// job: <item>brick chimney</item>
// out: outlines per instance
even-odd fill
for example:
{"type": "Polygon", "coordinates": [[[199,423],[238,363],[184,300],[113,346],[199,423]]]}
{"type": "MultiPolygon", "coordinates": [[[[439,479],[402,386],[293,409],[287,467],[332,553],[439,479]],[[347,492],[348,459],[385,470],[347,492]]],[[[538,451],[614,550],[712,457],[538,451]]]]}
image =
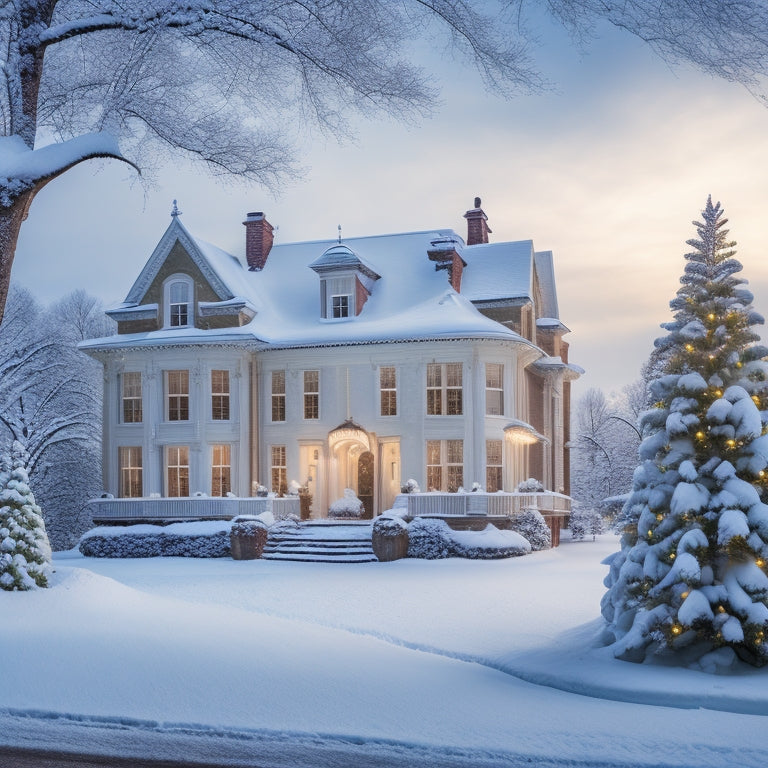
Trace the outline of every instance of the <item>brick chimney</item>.
{"type": "Polygon", "coordinates": [[[264,268],[273,243],[273,227],[266,219],[263,212],[250,212],[243,223],[246,228],[246,260],[250,271],[259,271],[264,268]]]}
{"type": "Polygon", "coordinates": [[[467,211],[464,216],[467,220],[467,237],[466,244],[469,246],[482,243],[489,243],[488,234],[492,232],[487,223],[487,217],[481,207],[481,199],[475,196],[474,203],[474,208],[467,211]]]}

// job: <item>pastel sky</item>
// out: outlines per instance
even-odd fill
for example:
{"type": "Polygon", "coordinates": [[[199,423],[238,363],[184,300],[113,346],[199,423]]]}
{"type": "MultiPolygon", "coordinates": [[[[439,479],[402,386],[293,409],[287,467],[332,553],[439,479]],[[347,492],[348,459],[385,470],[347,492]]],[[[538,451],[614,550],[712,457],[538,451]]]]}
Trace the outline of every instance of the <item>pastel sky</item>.
{"type": "Polygon", "coordinates": [[[196,235],[242,257],[244,250],[244,214],[263,209],[281,242],[335,237],[340,223],[346,236],[451,227],[465,234],[464,211],[480,196],[496,241],[532,238],[537,249],[554,250],[561,319],[570,329],[571,359],[586,369],[576,393],[595,385],[612,392],[635,379],[668,312],[684,263],[685,244],[709,194],[723,203],[758,310],[768,314],[768,261],[766,254],[768,193],[764,170],[768,165],[768,110],[740,86],[718,81],[685,67],[671,69],[635,39],[607,27],[585,53],[574,48],[563,32],[544,24],[536,61],[556,88],[541,94],[504,101],[486,93],[474,72],[424,48],[417,56],[439,68],[443,99],[435,117],[409,127],[389,120],[356,121],[356,140],[339,146],[332,137],[308,137],[302,161],[308,169],[304,178],[275,196],[262,188],[219,184],[203,172],[169,161],[148,189],[118,163],[82,165],[46,187],[36,199],[22,233],[12,276],[46,302],[81,287],[111,305],[122,300],[169,222],[172,200],[177,197],[185,225],[196,235]]]}

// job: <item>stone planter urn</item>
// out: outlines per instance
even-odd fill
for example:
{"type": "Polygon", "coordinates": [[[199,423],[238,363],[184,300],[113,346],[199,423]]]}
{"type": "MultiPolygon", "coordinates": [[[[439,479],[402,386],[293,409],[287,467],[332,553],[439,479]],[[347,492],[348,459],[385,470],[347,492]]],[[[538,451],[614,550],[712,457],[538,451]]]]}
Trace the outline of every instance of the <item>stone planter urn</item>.
{"type": "Polygon", "coordinates": [[[407,557],[409,539],[407,526],[401,518],[393,517],[394,518],[380,517],[373,523],[372,540],[372,547],[375,555],[380,562],[389,562],[407,557]]]}
{"type": "Polygon", "coordinates": [[[261,558],[267,539],[268,531],[267,525],[258,517],[244,515],[236,517],[233,521],[230,534],[231,557],[236,560],[249,560],[261,558]]]}

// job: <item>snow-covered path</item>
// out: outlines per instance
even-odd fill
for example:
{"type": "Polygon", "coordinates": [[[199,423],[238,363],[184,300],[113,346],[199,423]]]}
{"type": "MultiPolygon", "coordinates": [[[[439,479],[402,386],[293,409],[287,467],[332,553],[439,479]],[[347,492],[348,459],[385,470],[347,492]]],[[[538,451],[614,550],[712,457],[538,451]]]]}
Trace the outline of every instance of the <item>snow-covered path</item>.
{"type": "Polygon", "coordinates": [[[766,719],[766,674],[762,670],[724,679],[686,670],[640,667],[610,660],[590,648],[604,568],[598,562],[616,546],[614,538],[594,543],[565,544],[557,550],[506,561],[401,561],[385,564],[342,565],[166,559],[122,561],[58,557],[55,588],[31,594],[1,593],[0,653],[15,660],[0,675],[0,744],[63,744],[93,752],[139,750],[145,755],[192,756],[245,765],[258,754],[263,765],[323,765],[318,755],[327,753],[329,765],[511,765],[526,758],[536,765],[758,766],[768,759],[766,719]],[[671,708],[630,702],[666,698],[684,706],[713,705],[729,711],[671,708]],[[537,683],[561,684],[545,676],[554,674],[586,697],[537,683]]]}

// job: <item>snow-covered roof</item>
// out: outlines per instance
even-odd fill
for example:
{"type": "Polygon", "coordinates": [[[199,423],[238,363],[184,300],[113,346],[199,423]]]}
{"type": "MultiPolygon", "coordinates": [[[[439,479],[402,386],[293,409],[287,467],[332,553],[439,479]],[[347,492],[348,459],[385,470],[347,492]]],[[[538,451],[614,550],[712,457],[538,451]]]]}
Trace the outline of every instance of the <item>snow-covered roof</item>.
{"type": "MultiPolygon", "coordinates": [[[[480,313],[472,302],[505,299],[533,299],[534,251],[531,240],[466,246],[454,230],[442,229],[345,239],[342,244],[332,240],[274,244],[262,271],[250,271],[234,256],[192,236],[175,216],[121,307],[140,306],[146,292],[178,239],[223,303],[247,307],[256,315],[244,326],[212,331],[197,329],[168,329],[144,333],[128,334],[84,342],[83,348],[121,347],[142,344],[199,343],[209,340],[220,344],[223,336],[234,342],[249,340],[277,348],[453,338],[490,338],[528,343],[512,330],[480,313]],[[321,318],[318,270],[348,267],[363,269],[379,277],[359,316],[340,319],[321,318]],[[467,264],[462,275],[461,294],[453,290],[444,271],[436,271],[427,254],[434,240],[449,239],[467,264]]],[[[546,285],[550,310],[556,307],[553,280],[546,285]]]]}

